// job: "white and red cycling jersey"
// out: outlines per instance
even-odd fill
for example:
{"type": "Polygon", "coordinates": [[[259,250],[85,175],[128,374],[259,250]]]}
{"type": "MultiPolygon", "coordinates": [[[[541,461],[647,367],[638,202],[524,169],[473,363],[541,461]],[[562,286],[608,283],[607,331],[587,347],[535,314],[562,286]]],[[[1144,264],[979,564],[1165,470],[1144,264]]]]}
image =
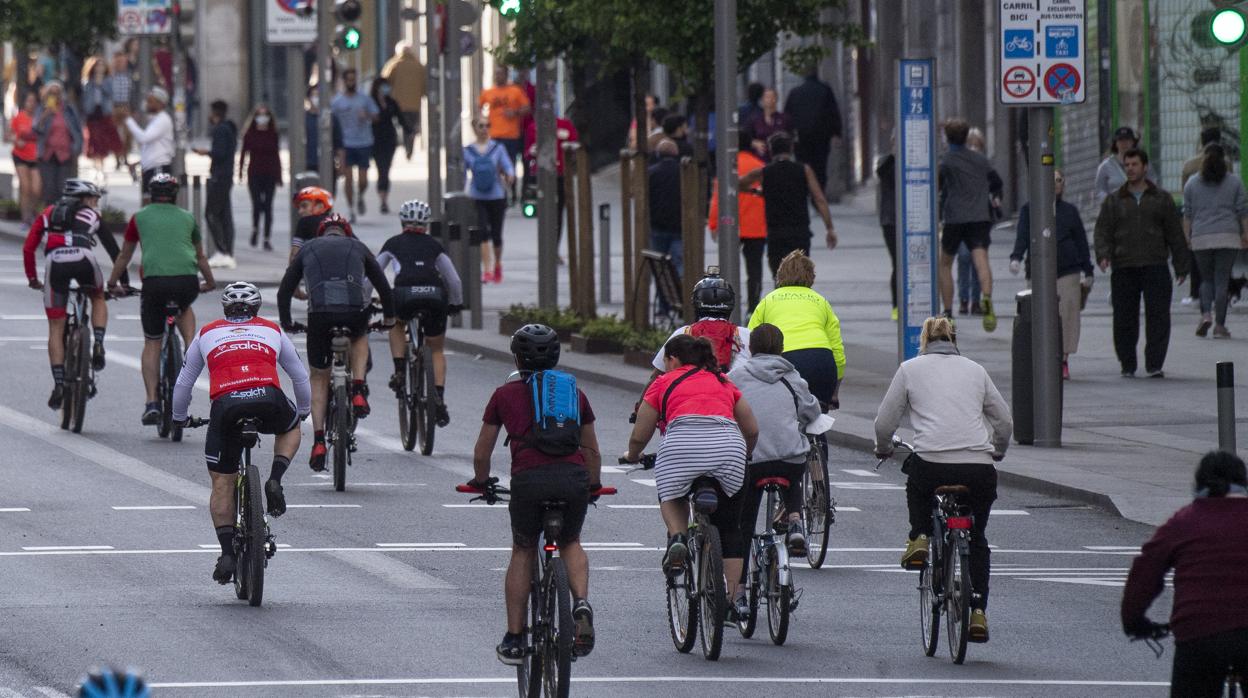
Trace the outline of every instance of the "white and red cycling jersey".
{"type": "Polygon", "coordinates": [[[210,380],[210,399],[215,399],[224,394],[267,386],[282,388],[277,370],[279,365],[292,379],[299,415],[310,412],[311,393],[309,376],[291,340],[275,322],[259,317],[243,321],[217,320],[203,326],[188,348],[185,362],[175,388],[173,412],[175,418],[185,417],[193,386],[204,367],[208,368],[210,380]]]}

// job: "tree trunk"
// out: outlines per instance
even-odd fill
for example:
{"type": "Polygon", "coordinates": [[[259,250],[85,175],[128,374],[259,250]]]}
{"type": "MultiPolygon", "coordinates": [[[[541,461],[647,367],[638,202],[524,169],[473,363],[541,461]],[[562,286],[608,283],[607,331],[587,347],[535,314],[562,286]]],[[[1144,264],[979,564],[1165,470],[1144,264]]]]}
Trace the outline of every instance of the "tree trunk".
{"type": "Polygon", "coordinates": [[[632,74],[633,94],[632,104],[634,121],[636,125],[636,151],[648,155],[647,140],[648,132],[645,105],[645,96],[650,92],[649,61],[645,57],[639,55],[633,63],[631,70],[632,74]]]}

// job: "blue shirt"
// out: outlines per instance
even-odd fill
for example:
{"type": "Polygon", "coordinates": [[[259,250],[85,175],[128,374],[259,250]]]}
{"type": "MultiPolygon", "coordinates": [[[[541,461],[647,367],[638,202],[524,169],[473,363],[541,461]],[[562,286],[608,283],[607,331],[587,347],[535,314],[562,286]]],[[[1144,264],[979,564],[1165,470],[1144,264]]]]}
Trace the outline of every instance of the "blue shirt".
{"type": "Polygon", "coordinates": [[[505,198],[502,174],[496,174],[494,186],[489,192],[480,192],[472,183],[473,163],[482,158],[488,158],[494,162],[495,172],[515,176],[514,166],[507,154],[507,149],[495,140],[489,140],[481,151],[476,143],[466,145],[463,149],[463,155],[465,163],[465,170],[468,181],[467,191],[473,199],[482,200],[496,200],[505,198]]]}
{"type": "Polygon", "coordinates": [[[339,93],[332,100],[330,108],[341,124],[343,139],[343,146],[350,149],[357,148],[371,148],[374,142],[372,127],[372,117],[379,114],[379,108],[369,95],[357,91],[353,94],[339,93]]]}

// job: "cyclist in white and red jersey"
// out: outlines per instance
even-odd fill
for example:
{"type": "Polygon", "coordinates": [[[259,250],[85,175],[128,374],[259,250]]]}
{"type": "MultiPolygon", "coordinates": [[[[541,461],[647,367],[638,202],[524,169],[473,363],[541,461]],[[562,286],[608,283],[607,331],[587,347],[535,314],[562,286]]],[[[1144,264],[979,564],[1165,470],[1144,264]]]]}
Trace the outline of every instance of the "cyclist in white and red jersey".
{"type": "Polygon", "coordinates": [[[176,423],[186,424],[193,386],[206,364],[209,369],[211,408],[204,452],[212,480],[210,511],[222,551],[212,576],[219,584],[229,584],[237,566],[233,548],[235,512],[235,477],[238,470],[242,447],[237,423],[244,418],[257,418],[259,433],[275,434],[271,475],[264,487],[269,515],[277,517],[287,510],[280,480],[300,446],[300,423],[311,410],[311,390],[309,376],[291,340],[275,322],[256,316],[262,302],[259,291],[252,283],[236,282],[226,288],[222,297],[225,318],[205,325],[188,347],[186,358],[174,391],[173,418],[176,423]],[[292,380],[297,407],[282,392],[277,369],[279,365],[292,380]]]}

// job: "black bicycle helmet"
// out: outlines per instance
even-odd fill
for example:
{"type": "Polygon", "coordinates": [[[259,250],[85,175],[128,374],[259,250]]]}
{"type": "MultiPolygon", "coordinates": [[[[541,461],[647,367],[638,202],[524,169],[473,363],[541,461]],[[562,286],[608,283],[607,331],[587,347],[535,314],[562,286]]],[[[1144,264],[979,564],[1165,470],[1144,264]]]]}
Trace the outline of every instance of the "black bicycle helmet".
{"type": "Polygon", "coordinates": [[[548,326],[538,324],[527,324],[513,334],[510,347],[512,353],[516,358],[518,367],[523,370],[540,371],[554,368],[558,363],[560,352],[560,344],[557,332],[548,326]]]}
{"type": "Polygon", "coordinates": [[[736,305],[735,293],[730,284],[719,276],[718,267],[708,267],[707,275],[696,284],[692,293],[692,301],[697,317],[725,318],[730,317],[736,305]]]}
{"type": "Polygon", "coordinates": [[[153,176],[149,182],[148,189],[152,200],[159,200],[167,202],[171,202],[175,200],[178,194],[180,187],[178,180],[173,175],[161,172],[153,176]]]}
{"type": "Polygon", "coordinates": [[[133,670],[120,671],[109,668],[92,670],[87,676],[82,679],[77,695],[81,698],[146,698],[150,696],[150,692],[143,678],[133,670]]]}

